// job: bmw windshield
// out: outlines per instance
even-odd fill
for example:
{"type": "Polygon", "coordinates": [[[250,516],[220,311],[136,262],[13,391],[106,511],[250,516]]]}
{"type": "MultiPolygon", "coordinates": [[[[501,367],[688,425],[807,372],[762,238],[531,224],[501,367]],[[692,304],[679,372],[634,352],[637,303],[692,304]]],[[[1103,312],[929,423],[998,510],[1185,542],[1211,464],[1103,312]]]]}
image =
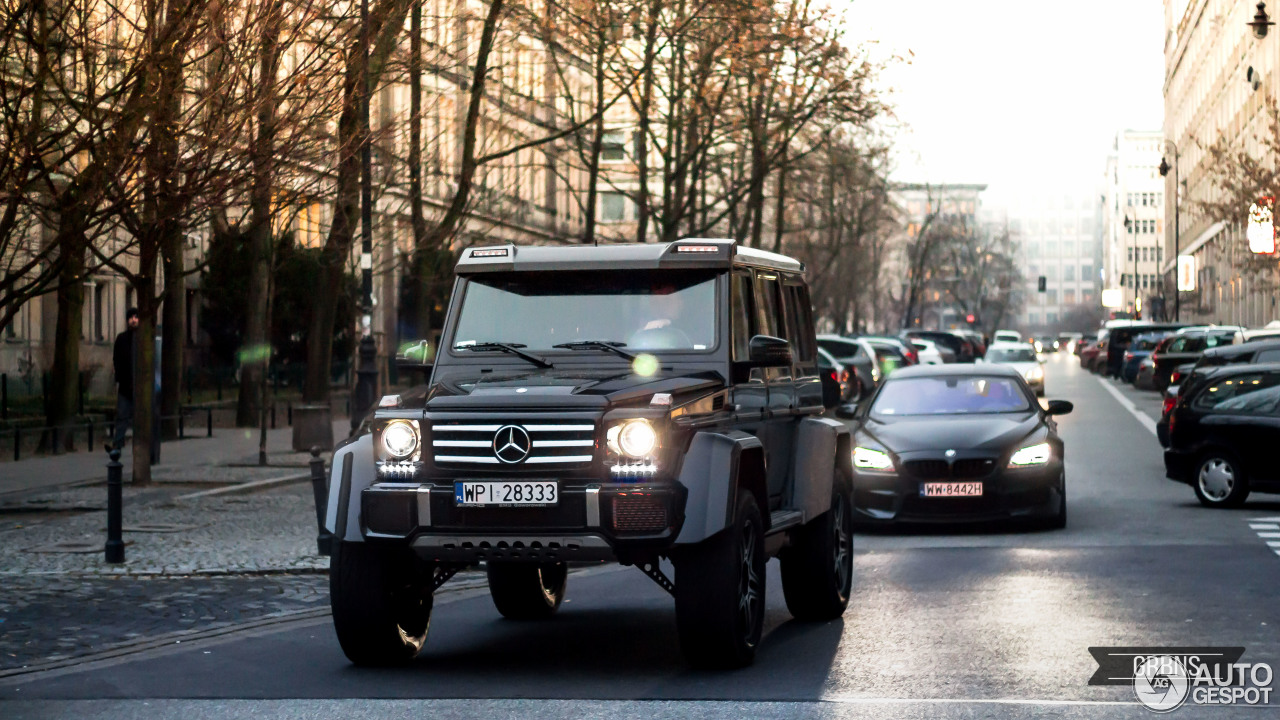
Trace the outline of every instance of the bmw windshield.
{"type": "Polygon", "coordinates": [[[473,276],[465,288],[451,347],[458,351],[495,342],[535,351],[600,351],[606,345],[633,351],[709,351],[716,346],[716,273],[711,271],[571,271],[473,276]]]}
{"type": "Polygon", "coordinates": [[[871,409],[872,415],[897,417],[904,416],[953,415],[1024,412],[1030,409],[1026,396],[1016,380],[1008,377],[967,376],[949,376],[889,380],[878,395],[871,409]]]}

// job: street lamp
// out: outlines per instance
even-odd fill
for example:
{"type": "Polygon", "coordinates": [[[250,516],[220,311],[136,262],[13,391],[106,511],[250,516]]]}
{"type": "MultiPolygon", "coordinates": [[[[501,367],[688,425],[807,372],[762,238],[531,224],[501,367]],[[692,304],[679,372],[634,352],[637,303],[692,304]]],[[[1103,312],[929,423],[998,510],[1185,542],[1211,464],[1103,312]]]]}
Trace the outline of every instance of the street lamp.
{"type": "Polygon", "coordinates": [[[1261,39],[1265,38],[1268,33],[1269,29],[1274,23],[1270,21],[1265,9],[1265,2],[1259,2],[1257,5],[1257,12],[1251,22],[1247,23],[1247,26],[1251,27],[1256,38],[1261,39]]]}
{"type": "MultiPolygon", "coordinates": [[[[1180,252],[1180,201],[1179,167],[1180,155],[1176,144],[1171,140],[1165,140],[1166,145],[1172,147],[1175,159],[1172,169],[1163,155],[1158,169],[1161,176],[1166,177],[1171,168],[1175,174],[1173,201],[1175,212],[1175,242],[1174,247],[1175,251],[1173,255],[1175,280],[1174,287],[1175,303],[1174,322],[1180,322],[1180,292],[1177,279],[1178,274],[1177,265],[1180,252]]],[[[1265,12],[1262,8],[1266,3],[1259,3],[1260,12],[1265,20],[1265,12]]],[[[1266,34],[1265,24],[1261,33],[1266,34]]]]}

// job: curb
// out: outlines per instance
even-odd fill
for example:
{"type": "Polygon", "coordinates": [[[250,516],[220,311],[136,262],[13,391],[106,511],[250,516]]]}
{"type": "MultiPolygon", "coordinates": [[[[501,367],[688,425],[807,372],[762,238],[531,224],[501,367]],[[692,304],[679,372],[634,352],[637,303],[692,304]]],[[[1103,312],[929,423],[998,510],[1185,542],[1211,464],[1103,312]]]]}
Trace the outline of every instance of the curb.
{"type": "Polygon", "coordinates": [[[311,475],[307,473],[295,474],[231,485],[182,495],[171,498],[173,503],[214,496],[237,494],[248,494],[276,486],[298,482],[309,481],[311,475]]]}

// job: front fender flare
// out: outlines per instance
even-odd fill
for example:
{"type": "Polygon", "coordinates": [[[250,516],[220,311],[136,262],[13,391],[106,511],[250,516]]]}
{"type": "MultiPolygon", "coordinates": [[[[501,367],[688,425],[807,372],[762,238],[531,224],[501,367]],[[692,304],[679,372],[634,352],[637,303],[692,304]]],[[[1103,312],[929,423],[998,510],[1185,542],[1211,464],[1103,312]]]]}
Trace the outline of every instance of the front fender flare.
{"type": "Polygon", "coordinates": [[[365,433],[338,446],[334,452],[330,472],[326,508],[325,527],[334,537],[347,542],[364,542],[360,527],[362,491],[374,483],[376,473],[373,452],[373,437],[371,433],[365,433]]]}
{"type": "MultiPolygon", "coordinates": [[[[731,431],[726,433],[700,432],[694,436],[686,453],[678,480],[688,490],[683,525],[675,543],[681,545],[697,543],[728,527],[734,509],[737,490],[740,484],[746,484],[761,503],[766,502],[765,488],[752,485],[763,485],[763,447],[757,437],[740,431],[731,431]],[[759,464],[758,472],[749,473],[757,481],[753,483],[746,479],[744,462],[753,466],[759,464]]],[[[762,513],[767,513],[767,504],[761,504],[762,513]]]]}

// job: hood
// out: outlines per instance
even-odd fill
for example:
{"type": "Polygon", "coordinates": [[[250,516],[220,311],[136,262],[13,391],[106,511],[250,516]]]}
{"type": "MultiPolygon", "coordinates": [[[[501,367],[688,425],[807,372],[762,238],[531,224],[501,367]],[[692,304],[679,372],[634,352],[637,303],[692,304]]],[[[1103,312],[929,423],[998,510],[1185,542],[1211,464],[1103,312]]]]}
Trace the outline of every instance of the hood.
{"type": "Polygon", "coordinates": [[[491,372],[481,372],[479,368],[443,368],[436,382],[424,396],[427,409],[457,409],[492,406],[509,407],[566,406],[599,407],[634,404],[647,404],[654,393],[671,393],[676,405],[685,398],[724,386],[724,380],[718,373],[704,370],[682,373],[663,370],[650,377],[639,376],[628,367],[603,368],[593,366],[578,368],[567,367],[549,368],[496,369],[491,372]]]}
{"type": "Polygon", "coordinates": [[[935,417],[904,417],[885,420],[869,417],[858,431],[887,449],[898,454],[914,452],[953,449],[961,450],[1002,451],[1033,433],[1041,425],[1038,413],[1030,411],[1021,413],[935,417]]]}
{"type": "Polygon", "coordinates": [[[1034,368],[1042,367],[1038,361],[1017,361],[1015,362],[1008,362],[992,363],[1002,366],[1010,368],[1025,376],[1027,372],[1034,368]]]}

